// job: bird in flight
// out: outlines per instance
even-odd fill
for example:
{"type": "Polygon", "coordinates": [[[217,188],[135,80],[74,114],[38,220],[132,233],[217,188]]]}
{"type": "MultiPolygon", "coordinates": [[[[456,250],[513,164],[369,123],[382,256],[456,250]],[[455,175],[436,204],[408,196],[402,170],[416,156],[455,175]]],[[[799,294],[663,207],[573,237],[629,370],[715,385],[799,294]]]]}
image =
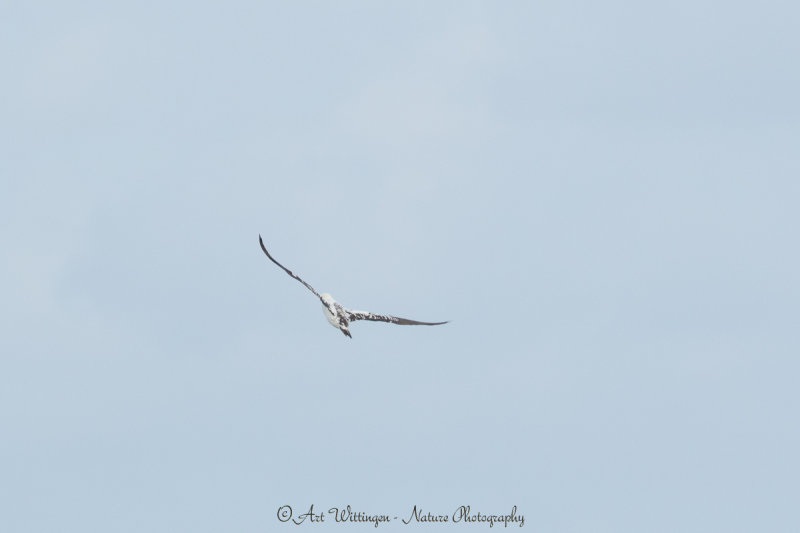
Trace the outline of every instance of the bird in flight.
{"type": "Polygon", "coordinates": [[[259,236],[260,246],[268,258],[282,269],[289,275],[301,283],[320,299],[323,307],[323,311],[329,323],[340,330],[345,336],[352,338],[349,329],[349,323],[358,320],[378,321],[402,325],[440,325],[448,322],[423,322],[393,316],[346,309],[332,298],[330,294],[326,293],[319,294],[314,288],[273,258],[267,250],[260,235],[259,236]]]}

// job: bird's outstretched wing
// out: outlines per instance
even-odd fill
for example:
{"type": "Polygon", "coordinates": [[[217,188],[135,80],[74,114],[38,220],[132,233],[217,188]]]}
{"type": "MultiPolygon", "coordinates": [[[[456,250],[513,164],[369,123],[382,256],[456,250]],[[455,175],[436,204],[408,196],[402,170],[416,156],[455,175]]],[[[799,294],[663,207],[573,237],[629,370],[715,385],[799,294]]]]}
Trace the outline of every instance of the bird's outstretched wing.
{"type": "Polygon", "coordinates": [[[345,310],[349,321],[365,320],[386,322],[401,325],[439,325],[447,323],[449,321],[439,322],[429,322],[417,321],[393,316],[360,311],[345,310]]]}
{"type": "Polygon", "coordinates": [[[319,298],[321,299],[320,294],[311,286],[303,280],[298,276],[275,260],[269,253],[266,248],[264,244],[260,234],[259,235],[259,242],[262,249],[269,259],[277,265],[292,277],[300,282],[313,293],[319,298]]]}

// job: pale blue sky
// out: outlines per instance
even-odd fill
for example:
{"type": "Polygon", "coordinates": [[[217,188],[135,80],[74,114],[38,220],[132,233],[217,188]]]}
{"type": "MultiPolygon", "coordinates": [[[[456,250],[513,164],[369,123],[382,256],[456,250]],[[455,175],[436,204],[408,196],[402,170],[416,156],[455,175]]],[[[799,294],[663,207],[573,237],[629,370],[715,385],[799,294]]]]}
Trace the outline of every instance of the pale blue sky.
{"type": "MultiPolygon", "coordinates": [[[[627,2],[216,2],[14,2],[0,7],[0,180],[0,294],[0,530],[19,532],[197,532],[295,530],[275,519],[278,506],[327,508],[348,505],[371,514],[409,515],[414,505],[445,515],[466,504],[481,512],[506,513],[516,504],[531,532],[798,531],[800,319],[800,180],[800,11],[795,3],[694,0],[663,4],[627,2]],[[451,324],[435,328],[356,323],[352,341],[328,325],[314,296],[266,260],[257,245],[260,232],[278,260],[347,306],[451,324]]],[[[411,530],[397,522],[380,530],[411,530]]]]}

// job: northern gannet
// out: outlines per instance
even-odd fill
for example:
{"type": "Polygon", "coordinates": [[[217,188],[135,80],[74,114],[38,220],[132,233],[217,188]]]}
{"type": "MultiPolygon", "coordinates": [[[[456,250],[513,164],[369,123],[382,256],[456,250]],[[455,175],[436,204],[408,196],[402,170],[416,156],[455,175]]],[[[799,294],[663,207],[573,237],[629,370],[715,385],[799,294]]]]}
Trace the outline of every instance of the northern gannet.
{"type": "Polygon", "coordinates": [[[261,248],[268,258],[292,277],[301,283],[320,299],[323,306],[323,311],[329,323],[340,330],[343,334],[352,339],[352,337],[349,331],[349,323],[358,320],[379,321],[402,325],[440,325],[448,322],[426,322],[418,321],[387,315],[345,309],[342,305],[335,301],[330,294],[326,293],[319,294],[314,288],[288,269],[282,265],[270,255],[266,248],[260,235],[259,240],[261,248]]]}

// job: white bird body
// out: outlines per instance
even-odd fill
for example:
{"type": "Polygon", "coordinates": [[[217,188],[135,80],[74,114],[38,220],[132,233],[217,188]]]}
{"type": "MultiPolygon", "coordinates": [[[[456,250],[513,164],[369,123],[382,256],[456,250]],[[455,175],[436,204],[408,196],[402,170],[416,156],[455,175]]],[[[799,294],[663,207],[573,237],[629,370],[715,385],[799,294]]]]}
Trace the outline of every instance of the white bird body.
{"type": "Polygon", "coordinates": [[[338,316],[331,311],[331,307],[335,309],[335,307],[338,303],[327,293],[323,293],[321,296],[323,313],[330,324],[337,328],[339,327],[338,320],[338,316]]]}
{"type": "Polygon", "coordinates": [[[328,293],[322,293],[320,296],[322,303],[324,315],[330,324],[343,332],[346,336],[351,337],[349,330],[349,321],[347,318],[347,313],[343,306],[334,300],[332,296],[328,293]]]}
{"type": "Polygon", "coordinates": [[[423,322],[397,317],[390,315],[385,315],[361,311],[355,311],[346,309],[333,298],[330,294],[326,293],[319,294],[314,288],[304,281],[298,276],[275,260],[269,253],[266,248],[260,235],[259,236],[260,246],[269,259],[291,276],[300,282],[320,299],[323,307],[323,313],[330,324],[340,330],[347,337],[352,338],[349,329],[349,322],[360,320],[378,321],[404,325],[440,325],[448,322],[423,322]]]}

